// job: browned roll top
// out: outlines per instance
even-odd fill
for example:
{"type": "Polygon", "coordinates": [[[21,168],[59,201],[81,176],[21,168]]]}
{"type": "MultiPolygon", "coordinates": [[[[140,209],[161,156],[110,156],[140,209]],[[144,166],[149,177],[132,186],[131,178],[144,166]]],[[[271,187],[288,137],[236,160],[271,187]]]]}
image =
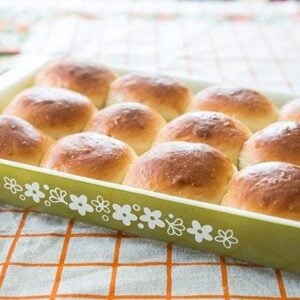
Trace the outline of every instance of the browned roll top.
{"type": "Polygon", "coordinates": [[[51,146],[45,155],[41,164],[44,167],[64,172],[106,181],[116,182],[117,183],[121,182],[128,168],[135,158],[136,156],[134,151],[126,144],[120,141],[97,133],[89,132],[79,133],[64,137],[51,146]]]}
{"type": "Polygon", "coordinates": [[[134,73],[132,74],[128,74],[121,77],[114,81],[111,87],[108,100],[108,105],[121,102],[139,102],[149,106],[159,112],[166,120],[170,120],[185,112],[192,99],[192,93],[187,87],[181,84],[170,77],[162,75],[142,74],[134,73]]]}
{"type": "Polygon", "coordinates": [[[247,167],[234,176],[230,184],[227,192],[222,202],[222,205],[276,216],[298,220],[300,221],[300,167],[292,164],[277,162],[266,162],[247,167]]]}
{"type": "Polygon", "coordinates": [[[99,111],[94,114],[89,121],[85,129],[87,131],[93,131],[119,139],[127,143],[135,150],[137,154],[141,154],[150,148],[154,138],[157,133],[166,123],[162,116],[149,107],[138,103],[129,102],[127,103],[122,103],[113,105],[99,111]]]}
{"type": "Polygon", "coordinates": [[[0,115],[0,158],[6,159],[29,164],[34,165],[39,165],[43,155],[47,149],[53,141],[52,139],[44,134],[34,127],[29,123],[19,118],[14,116],[4,115],[0,115]]]}
{"type": "Polygon", "coordinates": [[[200,144],[181,142],[171,142],[158,145],[139,157],[131,167],[124,179],[123,183],[127,185],[187,198],[215,203],[219,203],[226,190],[228,182],[235,171],[235,168],[227,157],[217,150],[205,144],[200,144]]]}
{"type": "Polygon", "coordinates": [[[96,109],[94,105],[88,100],[88,98],[78,93],[64,89],[52,87],[32,87],[18,94],[4,110],[4,113],[20,117],[26,120],[41,130],[55,138],[59,138],[65,135],[77,132],[82,130],[92,114],[96,109]]]}
{"type": "Polygon", "coordinates": [[[158,144],[173,141],[181,141],[199,143],[205,143],[219,150],[228,156],[233,163],[237,165],[239,153],[244,143],[251,134],[250,130],[242,123],[222,113],[206,111],[198,111],[200,112],[187,113],[173,120],[164,127],[158,134],[153,144],[158,144]]]}
{"type": "Polygon", "coordinates": [[[291,121],[289,122],[280,122],[274,123],[263,129],[252,136],[244,145],[240,155],[240,167],[244,167],[253,164],[266,161],[281,161],[300,165],[300,123],[291,121]]]}
{"type": "Polygon", "coordinates": [[[91,63],[87,61],[71,59],[64,59],[52,62],[39,72],[35,81],[37,85],[56,86],[76,91],[86,96],[98,107],[102,107],[107,97],[110,85],[118,76],[108,68],[100,64],[91,63]]]}
{"type": "Polygon", "coordinates": [[[189,110],[194,111],[202,110],[209,111],[215,111],[222,112],[236,118],[247,125],[252,132],[255,132],[277,120],[277,109],[268,99],[256,91],[244,88],[238,88],[218,86],[213,86],[199,92],[196,96],[189,109],[189,110]]]}

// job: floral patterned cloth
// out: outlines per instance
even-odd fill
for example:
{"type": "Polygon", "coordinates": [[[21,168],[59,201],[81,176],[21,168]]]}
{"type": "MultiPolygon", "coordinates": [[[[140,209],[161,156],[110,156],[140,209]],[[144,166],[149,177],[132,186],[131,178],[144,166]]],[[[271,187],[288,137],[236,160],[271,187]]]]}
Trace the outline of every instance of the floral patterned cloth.
{"type": "MultiPolygon", "coordinates": [[[[149,70],[180,72],[205,79],[227,83],[300,92],[300,35],[300,10],[296,3],[274,4],[181,2],[173,1],[156,1],[42,0],[17,0],[13,1],[1,0],[0,5],[0,51],[7,54],[8,49],[14,49],[23,54],[35,55],[46,54],[68,54],[139,67],[149,70]]],[[[0,204],[0,299],[189,299],[300,299],[300,275],[283,272],[198,251],[128,235],[51,216],[26,211],[0,204]]],[[[63,202],[82,216],[94,210],[100,213],[110,214],[125,225],[137,221],[135,210],[128,205],[111,204],[100,196],[89,203],[84,195],[72,195],[67,203],[63,189],[50,189],[46,205],[63,202]]],[[[187,230],[199,242],[214,239],[228,248],[238,242],[231,230],[219,230],[213,238],[211,226],[194,221],[187,230]]],[[[140,217],[141,223],[151,228],[166,228],[176,235],[184,226],[178,219],[163,220],[160,211],[152,211],[144,207],[140,217]]],[[[44,199],[47,187],[32,183],[21,186],[13,178],[4,178],[3,186],[14,194],[24,190],[22,195],[37,203],[44,199]]],[[[0,71],[14,66],[19,61],[12,56],[2,56],[0,71]]]]}

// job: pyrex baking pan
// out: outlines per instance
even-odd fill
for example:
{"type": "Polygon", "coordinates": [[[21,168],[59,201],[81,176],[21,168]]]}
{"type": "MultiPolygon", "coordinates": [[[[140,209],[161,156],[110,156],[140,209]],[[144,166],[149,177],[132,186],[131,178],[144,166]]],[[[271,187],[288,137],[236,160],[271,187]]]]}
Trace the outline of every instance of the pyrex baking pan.
{"type": "MultiPolygon", "coordinates": [[[[180,245],[212,252],[263,265],[300,273],[300,222],[263,215],[196,201],[143,190],[63,173],[15,162],[0,159],[0,200],[6,203],[42,212],[73,219],[138,235],[144,237],[170,242],[180,245]]],[[[50,58],[25,58],[18,67],[8,72],[0,78],[0,105],[1,109],[21,90],[31,85],[34,76],[38,70],[48,62],[50,58]]],[[[211,83],[186,77],[168,74],[187,85],[195,92],[209,85],[211,83]]],[[[261,91],[273,101],[276,105],[280,106],[297,96],[288,93],[261,91]]],[[[127,73],[134,70],[111,65],[112,69],[121,74],[127,73]]]]}

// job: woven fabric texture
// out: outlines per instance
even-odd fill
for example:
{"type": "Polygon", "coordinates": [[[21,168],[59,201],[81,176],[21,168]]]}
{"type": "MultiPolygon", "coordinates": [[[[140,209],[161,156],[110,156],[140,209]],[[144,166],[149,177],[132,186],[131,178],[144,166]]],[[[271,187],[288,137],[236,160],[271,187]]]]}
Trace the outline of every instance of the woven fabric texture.
{"type": "MultiPolygon", "coordinates": [[[[217,3],[162,1],[97,1],[87,0],[49,1],[25,0],[13,1],[1,0],[0,8],[0,52],[7,53],[18,52],[29,55],[52,54],[66,54],[97,59],[103,62],[130,65],[148,70],[178,72],[213,81],[264,88],[274,88],[286,91],[300,91],[300,11],[296,3],[281,4],[217,3]]],[[[0,203],[0,299],[300,299],[300,276],[185,248],[135,237],[109,230],[15,208],[0,203]]],[[[13,57],[3,56],[0,71],[13,67],[17,60],[13,57]]]]}

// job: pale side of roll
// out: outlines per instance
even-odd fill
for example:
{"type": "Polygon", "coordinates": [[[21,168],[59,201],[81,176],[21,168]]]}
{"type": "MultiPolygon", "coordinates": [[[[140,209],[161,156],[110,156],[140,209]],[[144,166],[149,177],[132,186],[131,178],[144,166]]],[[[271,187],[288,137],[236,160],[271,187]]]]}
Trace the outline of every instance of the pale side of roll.
{"type": "Polygon", "coordinates": [[[300,122],[300,98],[294,100],[289,102],[280,109],[279,118],[280,121],[295,121],[300,122]]]}

